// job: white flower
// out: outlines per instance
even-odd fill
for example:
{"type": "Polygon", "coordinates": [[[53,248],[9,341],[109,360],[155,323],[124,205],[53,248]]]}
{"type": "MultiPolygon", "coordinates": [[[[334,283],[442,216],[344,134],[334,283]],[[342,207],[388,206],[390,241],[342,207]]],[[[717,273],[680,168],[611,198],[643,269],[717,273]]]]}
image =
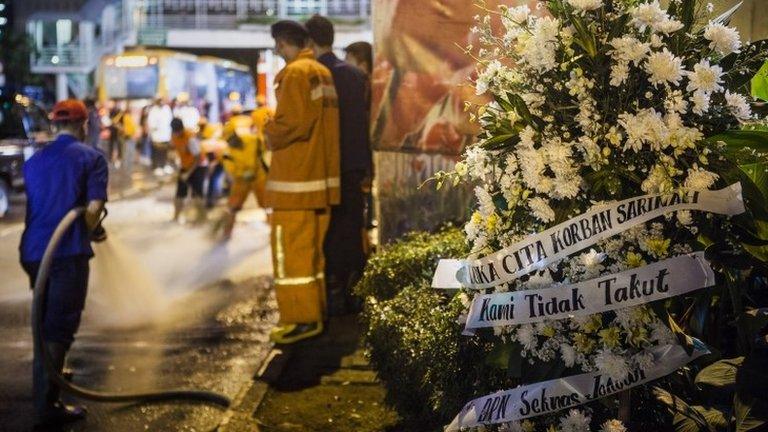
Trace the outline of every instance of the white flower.
{"type": "Polygon", "coordinates": [[[645,109],[634,115],[627,113],[623,113],[619,115],[618,123],[625,131],[627,137],[624,148],[626,150],[630,148],[637,152],[641,150],[644,144],[649,144],[654,148],[660,148],[663,144],[667,142],[667,129],[661,114],[652,109],[645,109]]]}
{"type": "Polygon", "coordinates": [[[590,432],[589,424],[590,422],[590,417],[585,415],[580,411],[575,409],[571,409],[568,414],[560,419],[559,430],[561,432],[590,432]]]}
{"type": "Polygon", "coordinates": [[[743,95],[736,93],[731,93],[730,91],[726,91],[725,96],[726,101],[733,114],[737,119],[742,120],[747,120],[752,118],[752,114],[750,106],[746,99],[743,95]]]}
{"type": "Polygon", "coordinates": [[[539,72],[545,72],[557,67],[556,53],[557,47],[557,39],[560,29],[560,21],[547,16],[536,20],[530,35],[521,35],[517,46],[522,62],[539,72]]]}
{"type": "Polygon", "coordinates": [[[704,38],[710,41],[709,47],[724,56],[737,51],[740,49],[741,45],[740,37],[738,32],[735,28],[727,27],[722,24],[710,21],[704,31],[704,38]]]}
{"type": "Polygon", "coordinates": [[[705,92],[699,91],[695,91],[690,99],[693,104],[692,112],[696,114],[701,115],[705,114],[710,108],[710,94],[705,92]]]}
{"type": "Polygon", "coordinates": [[[687,91],[700,91],[708,93],[720,91],[723,89],[722,85],[722,76],[723,72],[721,67],[717,65],[710,65],[709,60],[703,59],[695,65],[693,72],[685,72],[689,80],[687,91]]]}
{"type": "Polygon", "coordinates": [[[534,326],[530,324],[525,324],[520,326],[519,326],[516,333],[517,341],[521,343],[526,350],[531,350],[535,348],[537,342],[536,335],[534,330],[534,326]]]}
{"type": "Polygon", "coordinates": [[[640,368],[644,370],[650,369],[654,364],[655,360],[654,356],[651,352],[647,351],[642,351],[638,353],[633,357],[634,363],[640,368]]]}
{"type": "Polygon", "coordinates": [[[576,356],[575,349],[569,344],[564,343],[560,345],[561,358],[566,367],[571,367],[575,364],[576,356]]]}
{"type": "Polygon", "coordinates": [[[664,47],[663,52],[655,52],[649,55],[646,64],[645,70],[650,74],[649,81],[655,85],[662,84],[666,82],[678,85],[683,76],[683,72],[682,59],[675,56],[664,47]]]}
{"type": "Polygon", "coordinates": [[[613,419],[607,421],[603,423],[599,432],[627,432],[627,429],[621,421],[617,419],[613,419]]]}
{"type": "Polygon", "coordinates": [[[687,210],[680,210],[676,212],[676,216],[678,221],[681,225],[686,226],[687,226],[693,223],[691,211],[687,210]]]}
{"type": "Polygon", "coordinates": [[[504,24],[507,29],[513,27],[510,23],[518,24],[522,24],[528,20],[531,11],[527,5],[524,5],[516,7],[508,8],[506,13],[502,16],[512,22],[509,23],[504,20],[504,24]]]}
{"type": "Polygon", "coordinates": [[[597,9],[603,6],[602,0],[567,0],[569,4],[577,10],[584,11],[588,11],[597,9]]]}
{"type": "Polygon", "coordinates": [[[531,210],[536,218],[545,223],[553,221],[555,217],[555,214],[553,210],[545,199],[540,197],[535,197],[529,200],[528,205],[531,210]]]}
{"type": "Polygon", "coordinates": [[[475,194],[478,200],[479,204],[479,210],[482,216],[486,218],[495,212],[496,208],[491,195],[486,189],[478,185],[475,189],[475,194]]]}
{"type": "Polygon", "coordinates": [[[675,20],[665,16],[666,18],[651,25],[655,32],[656,31],[667,35],[675,32],[683,28],[684,26],[682,22],[675,20]]]}
{"type": "Polygon", "coordinates": [[[685,179],[683,187],[689,191],[697,191],[708,190],[715,182],[719,177],[717,174],[707,171],[696,166],[693,168],[689,169],[687,178],[685,179]]]}
{"type": "Polygon", "coordinates": [[[629,374],[629,366],[627,361],[623,356],[613,353],[611,350],[603,349],[594,358],[594,363],[598,370],[604,373],[614,380],[622,380],[629,374]]]}
{"type": "Polygon", "coordinates": [[[643,3],[631,9],[630,13],[632,17],[632,24],[642,32],[646,30],[646,28],[655,24],[663,21],[668,18],[667,14],[660,7],[658,0],[654,0],[653,2],[647,3],[643,3]]]}
{"type": "Polygon", "coordinates": [[[616,60],[628,62],[631,62],[637,65],[643,60],[650,49],[650,44],[642,42],[631,36],[624,36],[620,38],[614,38],[609,43],[614,49],[609,51],[609,54],[616,60]]]}

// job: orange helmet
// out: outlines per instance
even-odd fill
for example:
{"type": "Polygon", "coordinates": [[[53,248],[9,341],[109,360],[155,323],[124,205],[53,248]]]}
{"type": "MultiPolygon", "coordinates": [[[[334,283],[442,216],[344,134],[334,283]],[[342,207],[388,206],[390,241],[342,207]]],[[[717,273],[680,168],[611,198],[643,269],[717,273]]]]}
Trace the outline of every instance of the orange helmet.
{"type": "Polygon", "coordinates": [[[51,121],[85,121],[88,116],[87,110],[85,105],[82,101],[75,99],[66,99],[55,104],[49,116],[51,121]]]}

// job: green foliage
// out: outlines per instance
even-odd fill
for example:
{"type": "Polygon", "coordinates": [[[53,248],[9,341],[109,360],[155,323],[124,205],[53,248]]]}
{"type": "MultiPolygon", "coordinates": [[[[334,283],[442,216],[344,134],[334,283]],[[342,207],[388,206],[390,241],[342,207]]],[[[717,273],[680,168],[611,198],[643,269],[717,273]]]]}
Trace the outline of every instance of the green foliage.
{"type": "Polygon", "coordinates": [[[384,251],[371,257],[366,268],[362,279],[355,288],[358,295],[363,298],[370,297],[380,300],[388,300],[395,296],[406,286],[417,286],[425,282],[431,281],[438,259],[451,257],[460,258],[469,253],[463,233],[457,228],[447,228],[433,235],[422,232],[408,233],[403,239],[386,246],[384,251]]]}

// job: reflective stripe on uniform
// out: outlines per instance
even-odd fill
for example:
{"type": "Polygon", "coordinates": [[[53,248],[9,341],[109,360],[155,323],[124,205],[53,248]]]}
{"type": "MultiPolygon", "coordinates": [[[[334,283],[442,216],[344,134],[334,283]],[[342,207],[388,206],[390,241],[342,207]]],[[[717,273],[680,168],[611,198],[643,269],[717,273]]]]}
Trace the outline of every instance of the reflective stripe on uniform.
{"type": "Polygon", "coordinates": [[[275,278],[275,285],[302,285],[307,284],[318,281],[318,277],[314,276],[309,276],[305,277],[281,278],[275,278]]]}
{"type": "Polygon", "coordinates": [[[310,181],[299,181],[295,182],[289,181],[281,181],[269,180],[266,185],[266,189],[271,191],[280,192],[296,193],[322,191],[328,188],[340,187],[340,180],[337,176],[332,178],[310,181]]]}
{"type": "Polygon", "coordinates": [[[277,272],[276,279],[282,279],[285,275],[285,259],[282,242],[282,225],[275,225],[275,253],[277,261],[277,272]]]}

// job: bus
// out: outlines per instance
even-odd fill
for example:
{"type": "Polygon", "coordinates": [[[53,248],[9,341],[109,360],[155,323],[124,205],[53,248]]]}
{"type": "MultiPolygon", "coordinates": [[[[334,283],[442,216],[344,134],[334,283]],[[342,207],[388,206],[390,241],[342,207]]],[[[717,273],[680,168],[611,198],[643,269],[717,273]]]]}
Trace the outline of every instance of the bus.
{"type": "Polygon", "coordinates": [[[148,104],[155,98],[174,99],[182,95],[203,112],[207,113],[208,121],[215,123],[220,122],[223,116],[236,104],[241,106],[243,110],[254,109],[256,101],[256,89],[251,71],[248,67],[234,62],[217,58],[159,49],[143,49],[139,48],[127,51],[119,55],[110,55],[102,58],[97,76],[99,99],[103,102],[110,100],[118,100],[131,101],[133,106],[148,104]]]}

